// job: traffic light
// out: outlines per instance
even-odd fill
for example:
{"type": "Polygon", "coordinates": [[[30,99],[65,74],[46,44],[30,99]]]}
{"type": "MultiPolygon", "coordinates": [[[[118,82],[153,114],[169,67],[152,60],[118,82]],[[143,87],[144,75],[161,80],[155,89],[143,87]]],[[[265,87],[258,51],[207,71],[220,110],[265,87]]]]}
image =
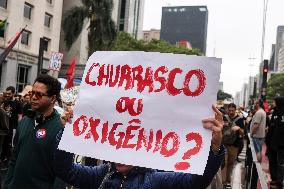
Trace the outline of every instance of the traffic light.
{"type": "Polygon", "coordinates": [[[263,63],[262,77],[262,81],[261,94],[261,99],[265,100],[266,98],[266,94],[267,82],[268,66],[268,60],[264,60],[263,63]]]}
{"type": "Polygon", "coordinates": [[[268,67],[268,60],[264,60],[263,68],[262,77],[263,78],[262,81],[262,88],[266,88],[267,86],[267,81],[268,67]]]}

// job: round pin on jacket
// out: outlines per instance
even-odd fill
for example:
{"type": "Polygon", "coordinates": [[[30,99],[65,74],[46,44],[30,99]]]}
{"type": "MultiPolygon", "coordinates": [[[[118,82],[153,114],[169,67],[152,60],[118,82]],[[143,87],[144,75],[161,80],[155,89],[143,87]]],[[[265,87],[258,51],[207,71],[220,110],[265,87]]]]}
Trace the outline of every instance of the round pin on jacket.
{"type": "Polygon", "coordinates": [[[46,134],[46,129],[41,129],[37,130],[36,134],[36,138],[40,139],[45,138],[46,134]]]}

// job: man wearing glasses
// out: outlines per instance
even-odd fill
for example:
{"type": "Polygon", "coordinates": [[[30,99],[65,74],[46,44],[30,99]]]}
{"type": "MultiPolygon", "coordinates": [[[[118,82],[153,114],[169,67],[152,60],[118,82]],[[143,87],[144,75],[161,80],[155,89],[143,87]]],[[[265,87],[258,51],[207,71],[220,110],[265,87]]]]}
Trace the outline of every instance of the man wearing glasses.
{"type": "Polygon", "coordinates": [[[21,188],[26,189],[45,189],[64,188],[64,186],[56,186],[57,184],[52,164],[53,164],[54,145],[56,136],[60,129],[61,129],[60,116],[54,108],[56,101],[60,101],[60,93],[61,85],[58,80],[48,75],[41,75],[35,81],[31,93],[30,92],[32,110],[27,117],[26,115],[19,124],[16,136],[17,141],[13,156],[10,162],[5,187],[9,189],[17,189],[21,188]]]}

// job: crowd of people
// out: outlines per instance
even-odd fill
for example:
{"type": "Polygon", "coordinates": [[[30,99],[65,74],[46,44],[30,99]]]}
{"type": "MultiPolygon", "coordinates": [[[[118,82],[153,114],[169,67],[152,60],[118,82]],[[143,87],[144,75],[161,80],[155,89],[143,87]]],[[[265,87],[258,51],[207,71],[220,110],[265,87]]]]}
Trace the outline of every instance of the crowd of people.
{"type": "Polygon", "coordinates": [[[222,130],[223,124],[222,115],[217,108],[211,107],[215,113],[215,117],[211,118],[205,118],[202,122],[203,127],[213,131],[212,136],[211,149],[207,164],[203,175],[196,175],[181,173],[167,172],[121,164],[108,162],[104,164],[96,166],[86,166],[74,164],[73,155],[57,149],[57,147],[64,125],[72,119],[72,110],[67,110],[60,115],[56,110],[55,105],[60,105],[60,93],[61,87],[58,80],[48,75],[42,75],[37,78],[34,83],[31,90],[27,94],[20,98],[15,95],[15,88],[9,86],[4,93],[1,102],[1,128],[8,128],[7,132],[2,136],[4,143],[0,146],[4,147],[5,140],[9,139],[8,144],[8,150],[13,149],[13,155],[9,152],[2,152],[4,158],[1,162],[9,161],[8,173],[5,178],[4,189],[63,189],[69,184],[81,189],[88,188],[171,188],[175,187],[180,188],[206,188],[210,183],[212,179],[219,169],[225,153],[222,143],[222,130]]]}
{"type": "Polygon", "coordinates": [[[203,119],[203,128],[212,130],[212,141],[210,153],[205,171],[202,176],[189,174],[168,172],[107,162],[98,166],[95,161],[91,166],[75,165],[73,159],[74,155],[57,149],[65,123],[71,121],[72,113],[69,109],[59,114],[55,107],[61,105],[60,95],[61,85],[57,79],[47,75],[41,75],[35,81],[31,89],[23,95],[17,95],[13,86],[8,87],[0,97],[0,140],[1,170],[8,169],[6,177],[0,179],[5,180],[3,188],[8,189],[64,189],[69,184],[78,188],[172,188],[206,188],[214,189],[231,188],[232,171],[236,162],[240,161],[238,157],[250,134],[258,159],[261,163],[262,146],[266,143],[272,181],[270,183],[270,188],[283,189],[284,155],[284,120],[284,97],[276,97],[275,102],[266,113],[261,100],[256,101],[251,109],[247,112],[239,108],[233,103],[219,109],[212,107],[215,114],[214,118],[203,119]]]}
{"type": "Polygon", "coordinates": [[[255,101],[248,111],[244,111],[244,109],[236,106],[233,102],[223,107],[219,108],[223,115],[224,124],[223,131],[223,137],[222,141],[226,149],[225,158],[221,167],[221,171],[219,178],[223,181],[219,181],[218,185],[216,180],[212,183],[215,187],[213,188],[231,188],[231,181],[233,168],[236,162],[240,162],[238,157],[244,147],[244,143],[249,144],[249,135],[251,139],[253,147],[254,147],[257,159],[261,164],[262,160],[262,148],[264,144],[267,147],[266,154],[269,160],[269,169],[271,177],[270,186],[271,189],[283,189],[284,159],[284,141],[282,137],[284,137],[284,97],[279,96],[275,98],[270,107],[265,107],[263,99],[255,100],[255,101]]]}

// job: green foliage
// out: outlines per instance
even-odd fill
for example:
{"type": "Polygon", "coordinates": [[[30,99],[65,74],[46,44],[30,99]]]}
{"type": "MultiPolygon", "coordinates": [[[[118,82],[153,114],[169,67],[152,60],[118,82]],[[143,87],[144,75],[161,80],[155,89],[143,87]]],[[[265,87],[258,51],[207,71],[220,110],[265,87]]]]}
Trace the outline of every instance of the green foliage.
{"type": "Polygon", "coordinates": [[[284,73],[277,73],[272,75],[268,82],[267,93],[267,98],[269,99],[273,99],[277,96],[284,96],[284,73]]]}
{"type": "Polygon", "coordinates": [[[67,49],[70,49],[72,45],[76,40],[80,34],[82,30],[84,21],[85,17],[86,19],[87,13],[86,15],[87,10],[83,7],[75,7],[66,12],[63,19],[62,27],[65,34],[64,38],[66,45],[67,49]]]}
{"type": "Polygon", "coordinates": [[[223,90],[219,90],[217,94],[217,100],[221,100],[230,99],[232,98],[232,95],[222,91],[223,90]]]}
{"type": "Polygon", "coordinates": [[[201,51],[198,49],[194,49],[190,50],[184,47],[177,47],[174,45],[172,45],[167,42],[163,40],[153,40],[148,43],[142,40],[137,40],[133,38],[130,34],[123,32],[118,33],[118,34],[116,39],[111,50],[118,51],[141,51],[152,52],[173,53],[178,54],[197,55],[201,55],[201,51]]]}
{"type": "Polygon", "coordinates": [[[69,49],[78,37],[83,29],[83,24],[85,19],[88,19],[89,23],[88,29],[88,33],[89,55],[91,55],[94,51],[99,50],[109,50],[116,36],[116,32],[115,25],[113,21],[111,15],[112,17],[113,1],[111,0],[81,0],[83,4],[81,7],[74,7],[65,13],[63,20],[63,24],[62,27],[65,34],[65,39],[67,49],[69,49]]]}

